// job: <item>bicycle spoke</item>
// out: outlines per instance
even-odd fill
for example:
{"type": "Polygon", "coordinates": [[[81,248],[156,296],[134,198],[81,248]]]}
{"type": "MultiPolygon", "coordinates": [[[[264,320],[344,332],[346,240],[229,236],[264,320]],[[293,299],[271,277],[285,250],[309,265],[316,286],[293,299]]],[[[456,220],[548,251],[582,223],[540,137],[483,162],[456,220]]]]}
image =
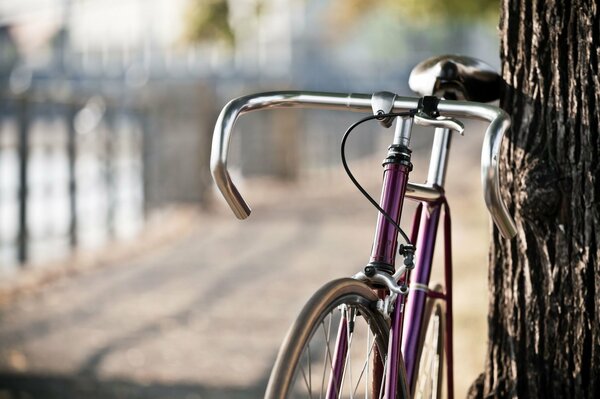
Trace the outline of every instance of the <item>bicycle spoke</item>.
{"type": "Polygon", "coordinates": [[[307,344],[308,365],[308,374],[309,394],[311,399],[312,399],[312,374],[311,365],[312,361],[311,360],[310,347],[310,343],[307,344]]]}
{"type": "Polygon", "coordinates": [[[311,399],[312,399],[312,396],[310,384],[307,379],[306,373],[304,368],[301,364],[301,370],[303,377],[305,383],[308,389],[309,395],[311,399]]]}
{"type": "MultiPolygon", "coordinates": [[[[354,329],[353,324],[355,321],[355,312],[351,309],[350,312],[346,306],[345,312],[346,310],[346,334],[347,344],[346,355],[343,369],[342,374],[342,379],[340,383],[340,387],[339,398],[343,390],[344,383],[346,380],[346,375],[349,375],[349,384],[352,389],[352,373],[351,350],[353,341],[354,333],[353,335],[354,329]]],[[[353,395],[351,390],[350,395],[351,393],[350,399],[353,399],[353,395]]]]}
{"type": "MultiPolygon", "coordinates": [[[[327,374],[327,364],[329,364],[331,371],[330,378],[336,378],[334,372],[334,362],[333,357],[330,346],[331,334],[332,327],[333,315],[329,315],[330,319],[328,329],[326,330],[323,328],[326,338],[326,355],[324,359],[323,375],[322,386],[322,392],[324,391],[325,381],[327,374]]],[[[337,397],[340,391],[340,388],[337,384],[336,380],[334,385],[336,395],[337,397]]],[[[344,317],[342,314],[339,325],[340,327],[344,321],[344,317]]]]}
{"type": "MultiPolygon", "coordinates": [[[[338,399],[342,397],[341,396],[343,390],[343,386],[345,370],[345,364],[342,370],[342,374],[341,381],[338,381],[335,371],[335,367],[332,359],[331,361],[331,373],[330,377],[333,381],[336,396],[338,399]]],[[[347,321],[348,323],[348,309],[346,305],[342,305],[341,315],[341,319],[339,325],[338,331],[338,335],[336,339],[336,354],[339,349],[338,344],[340,337],[341,328],[343,323],[346,324],[346,334],[348,330],[347,321]]],[[[347,361],[348,348],[349,343],[347,342],[345,361],[347,361]]]]}
{"type": "Polygon", "coordinates": [[[382,378],[382,382],[380,388],[379,399],[382,399],[385,391],[386,378],[387,372],[387,356],[384,363],[382,378]]]}
{"type": "Polygon", "coordinates": [[[371,332],[370,327],[367,330],[367,347],[366,372],[366,376],[365,387],[366,385],[365,394],[365,399],[368,399],[369,376],[369,364],[370,354],[372,350],[372,346],[375,341],[375,339],[373,339],[373,343],[369,344],[370,338],[370,334],[371,332]]]}
{"type": "Polygon", "coordinates": [[[323,369],[322,383],[320,397],[321,398],[323,397],[325,385],[325,381],[327,372],[327,363],[329,358],[329,364],[332,364],[332,359],[330,351],[330,338],[331,326],[333,317],[330,313],[329,317],[329,321],[327,329],[325,327],[324,321],[321,323],[325,337],[325,344],[326,348],[325,349],[323,369]]]}
{"type": "Polygon", "coordinates": [[[365,375],[365,371],[367,372],[366,377],[366,384],[368,387],[368,366],[370,362],[370,357],[372,353],[374,345],[375,345],[375,339],[371,342],[369,342],[370,329],[368,330],[367,343],[367,355],[363,366],[362,367],[361,372],[358,378],[357,383],[354,389],[353,394],[354,395],[358,389],[360,382],[362,379],[363,375],[365,375]]]}

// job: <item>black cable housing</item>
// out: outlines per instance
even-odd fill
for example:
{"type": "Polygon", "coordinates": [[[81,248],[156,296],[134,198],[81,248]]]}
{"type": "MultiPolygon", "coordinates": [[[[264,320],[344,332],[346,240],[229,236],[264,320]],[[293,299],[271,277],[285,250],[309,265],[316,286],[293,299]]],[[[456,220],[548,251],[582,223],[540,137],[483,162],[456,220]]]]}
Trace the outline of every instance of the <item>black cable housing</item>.
{"type": "Polygon", "coordinates": [[[356,127],[365,122],[376,119],[380,119],[390,117],[406,117],[413,116],[416,111],[407,111],[409,112],[395,113],[390,113],[386,114],[382,113],[366,117],[352,124],[344,133],[341,143],[341,158],[343,166],[349,178],[357,188],[367,199],[397,230],[407,244],[412,245],[410,239],[397,222],[384,210],[381,207],[368,193],[360,184],[351,172],[346,159],[345,152],[345,147],[348,136],[356,127]]]}

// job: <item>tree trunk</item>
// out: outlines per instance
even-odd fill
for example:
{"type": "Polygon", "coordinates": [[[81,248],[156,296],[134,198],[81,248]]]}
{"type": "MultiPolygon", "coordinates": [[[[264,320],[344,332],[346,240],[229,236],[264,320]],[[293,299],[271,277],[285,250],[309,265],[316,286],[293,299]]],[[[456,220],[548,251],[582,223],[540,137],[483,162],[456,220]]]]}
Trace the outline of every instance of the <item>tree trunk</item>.
{"type": "Polygon", "coordinates": [[[471,388],[470,397],[501,398],[600,398],[600,157],[599,112],[600,96],[600,5],[594,0],[503,0],[500,25],[502,69],[506,87],[501,104],[513,117],[513,126],[502,152],[503,195],[515,217],[519,233],[514,241],[503,240],[495,230],[491,251],[490,286],[489,342],[484,373],[471,388]]]}

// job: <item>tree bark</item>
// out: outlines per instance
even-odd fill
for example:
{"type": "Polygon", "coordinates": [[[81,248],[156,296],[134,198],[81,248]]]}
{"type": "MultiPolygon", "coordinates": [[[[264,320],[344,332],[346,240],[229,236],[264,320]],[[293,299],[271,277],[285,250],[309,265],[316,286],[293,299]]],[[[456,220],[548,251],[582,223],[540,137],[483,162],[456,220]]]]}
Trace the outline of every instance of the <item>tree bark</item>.
{"type": "Polygon", "coordinates": [[[490,275],[489,342],[484,373],[472,386],[469,396],[483,398],[600,398],[600,158],[599,112],[600,96],[600,30],[599,3],[594,0],[503,0],[500,24],[502,73],[506,86],[500,105],[512,115],[512,129],[502,151],[503,194],[515,218],[520,233],[513,241],[503,240],[495,229],[490,258],[490,275]]]}

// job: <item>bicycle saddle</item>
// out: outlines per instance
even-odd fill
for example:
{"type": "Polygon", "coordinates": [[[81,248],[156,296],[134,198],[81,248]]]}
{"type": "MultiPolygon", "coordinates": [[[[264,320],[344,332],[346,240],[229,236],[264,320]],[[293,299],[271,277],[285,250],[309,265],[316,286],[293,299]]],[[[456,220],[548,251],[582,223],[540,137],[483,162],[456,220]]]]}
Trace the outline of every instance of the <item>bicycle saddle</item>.
{"type": "Polygon", "coordinates": [[[447,99],[464,100],[479,102],[490,102],[499,99],[502,79],[492,67],[481,61],[471,57],[452,55],[444,55],[429,58],[419,63],[412,69],[409,79],[409,85],[412,90],[422,96],[435,95],[443,97],[447,99]]]}

